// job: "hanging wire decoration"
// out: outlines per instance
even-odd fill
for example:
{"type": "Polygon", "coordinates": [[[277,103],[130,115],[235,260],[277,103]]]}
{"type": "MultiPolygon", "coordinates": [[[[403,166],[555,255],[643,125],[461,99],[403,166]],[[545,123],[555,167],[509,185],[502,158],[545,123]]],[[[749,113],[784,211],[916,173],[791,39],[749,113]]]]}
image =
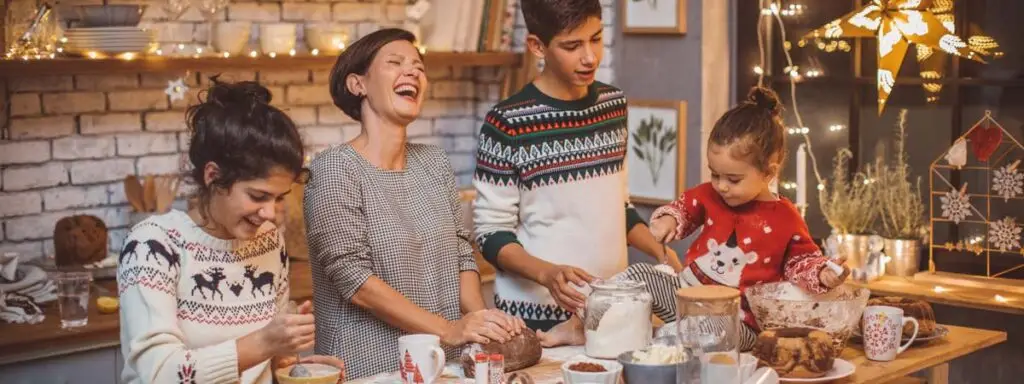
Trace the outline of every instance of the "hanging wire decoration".
{"type": "Polygon", "coordinates": [[[930,230],[933,238],[929,243],[929,272],[938,272],[936,251],[945,251],[943,257],[957,257],[964,254],[986,257],[986,277],[1001,277],[1024,267],[1024,251],[1021,247],[1022,224],[1018,218],[993,213],[1024,203],[1024,194],[1019,193],[1024,177],[1020,176],[1019,169],[1024,153],[1024,146],[994,119],[990,111],[986,111],[983,117],[947,150],[932,162],[929,172],[930,198],[930,230]],[[964,172],[964,179],[984,180],[984,189],[968,192],[967,183],[954,185],[952,172],[964,172]],[[959,233],[970,233],[964,238],[953,238],[941,243],[934,240],[938,229],[955,226],[959,233]],[[962,151],[965,140],[971,143],[966,162],[954,161],[947,154],[952,151],[962,151]],[[999,258],[998,263],[993,263],[993,254],[1012,256],[999,258]]]}

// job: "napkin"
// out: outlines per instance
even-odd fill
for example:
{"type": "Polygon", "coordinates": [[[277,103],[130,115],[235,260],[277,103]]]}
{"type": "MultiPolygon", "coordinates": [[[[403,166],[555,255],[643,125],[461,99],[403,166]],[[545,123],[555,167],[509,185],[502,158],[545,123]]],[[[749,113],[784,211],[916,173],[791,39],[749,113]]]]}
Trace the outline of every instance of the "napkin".
{"type": "Polygon", "coordinates": [[[27,264],[19,264],[19,257],[13,253],[5,253],[0,259],[0,291],[20,294],[26,296],[36,304],[40,304],[56,300],[56,285],[48,278],[46,273],[41,267],[27,264]]]}
{"type": "Polygon", "coordinates": [[[21,324],[37,324],[43,321],[46,317],[40,309],[33,301],[30,297],[17,293],[6,293],[0,292],[0,297],[3,297],[0,301],[0,319],[8,323],[21,324]]]}

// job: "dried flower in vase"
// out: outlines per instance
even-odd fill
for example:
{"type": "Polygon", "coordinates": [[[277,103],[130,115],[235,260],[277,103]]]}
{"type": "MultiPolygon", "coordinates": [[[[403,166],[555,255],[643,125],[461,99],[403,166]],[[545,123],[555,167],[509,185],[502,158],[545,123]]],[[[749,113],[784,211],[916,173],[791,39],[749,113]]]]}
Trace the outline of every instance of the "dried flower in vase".
{"type": "Polygon", "coordinates": [[[884,151],[880,152],[873,169],[878,182],[874,183],[878,200],[877,208],[881,224],[880,231],[884,237],[892,239],[920,239],[922,235],[922,230],[925,226],[925,207],[922,200],[920,184],[921,178],[917,178],[916,183],[912,183],[910,179],[910,168],[907,162],[908,157],[905,149],[906,131],[906,118],[907,110],[900,111],[894,142],[895,146],[894,164],[888,164],[885,158],[884,151]]]}
{"type": "Polygon", "coordinates": [[[832,181],[819,191],[819,203],[824,216],[829,225],[837,232],[841,234],[867,234],[871,228],[877,216],[875,193],[871,180],[866,174],[858,172],[851,177],[848,170],[848,163],[853,153],[849,150],[844,148],[839,150],[834,159],[832,181]]]}

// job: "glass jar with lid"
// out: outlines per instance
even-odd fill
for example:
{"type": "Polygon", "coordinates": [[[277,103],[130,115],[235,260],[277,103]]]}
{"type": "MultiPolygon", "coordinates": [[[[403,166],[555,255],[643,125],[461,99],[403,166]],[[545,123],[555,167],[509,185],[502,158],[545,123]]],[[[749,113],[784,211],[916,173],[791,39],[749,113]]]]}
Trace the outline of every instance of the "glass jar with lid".
{"type": "Polygon", "coordinates": [[[681,384],[713,383],[732,384],[741,382],[741,367],[748,367],[750,362],[741,360],[745,356],[749,361],[750,355],[741,356],[739,349],[741,339],[740,332],[741,322],[740,291],[734,288],[715,285],[680,288],[676,291],[677,337],[681,354],[688,357],[685,363],[678,366],[677,382],[681,384]]]}
{"type": "Polygon", "coordinates": [[[615,280],[613,281],[596,281],[590,284],[592,291],[587,299],[584,323],[586,341],[585,351],[588,356],[601,359],[616,359],[621,353],[644,348],[650,343],[652,336],[652,326],[651,319],[653,296],[647,291],[645,282],[629,280],[615,280]]]}

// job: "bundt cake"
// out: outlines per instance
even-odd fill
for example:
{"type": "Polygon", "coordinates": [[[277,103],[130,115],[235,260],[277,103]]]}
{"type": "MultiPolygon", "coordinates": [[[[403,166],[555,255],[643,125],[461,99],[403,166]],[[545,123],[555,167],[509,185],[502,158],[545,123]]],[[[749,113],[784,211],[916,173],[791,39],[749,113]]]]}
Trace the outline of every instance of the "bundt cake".
{"type": "Polygon", "coordinates": [[[95,216],[87,215],[74,215],[60,219],[55,225],[53,235],[55,254],[55,262],[58,267],[73,266],[78,266],[95,263],[104,260],[108,254],[108,230],[104,222],[95,216]]]}
{"type": "Polygon", "coordinates": [[[541,360],[542,348],[539,340],[534,332],[524,328],[521,334],[504,343],[493,342],[477,346],[470,347],[468,353],[464,353],[461,363],[466,378],[473,378],[474,373],[474,362],[473,358],[476,353],[495,354],[501,354],[504,358],[504,372],[511,372],[527,368],[535,365],[541,360]]]}
{"type": "MultiPolygon", "coordinates": [[[[893,296],[872,298],[868,302],[867,306],[887,306],[899,308],[904,311],[904,316],[913,317],[919,323],[918,337],[932,336],[936,331],[937,324],[933,310],[930,304],[926,301],[893,296]]],[[[914,329],[913,324],[907,322],[903,328],[903,338],[909,338],[913,335],[914,329]]]]}
{"type": "Polygon", "coordinates": [[[758,338],[751,353],[759,359],[759,366],[765,366],[773,368],[781,377],[790,378],[815,378],[822,377],[833,368],[834,358],[831,336],[825,332],[808,328],[781,328],[762,331],[758,338]]]}

